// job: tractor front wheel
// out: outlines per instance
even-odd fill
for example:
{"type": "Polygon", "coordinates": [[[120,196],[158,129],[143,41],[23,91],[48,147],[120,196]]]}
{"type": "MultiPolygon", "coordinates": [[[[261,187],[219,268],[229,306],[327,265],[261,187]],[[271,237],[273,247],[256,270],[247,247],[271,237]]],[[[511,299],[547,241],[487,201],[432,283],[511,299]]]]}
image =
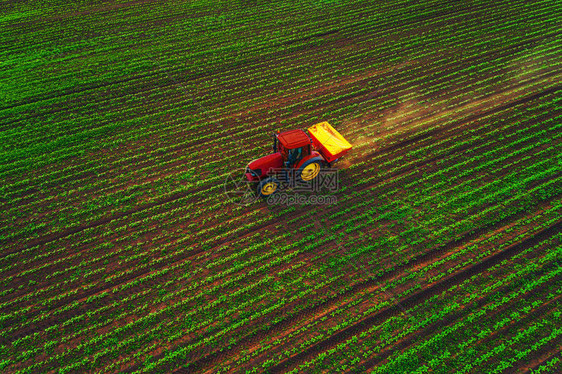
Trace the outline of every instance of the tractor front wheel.
{"type": "Polygon", "coordinates": [[[269,177],[264,179],[258,184],[257,188],[257,192],[260,197],[265,199],[273,194],[278,191],[280,183],[279,182],[276,178],[272,177],[269,177]]]}
{"type": "Polygon", "coordinates": [[[323,161],[318,158],[314,158],[305,162],[299,169],[297,175],[300,180],[307,182],[311,181],[316,178],[320,171],[322,167],[323,161]]]}

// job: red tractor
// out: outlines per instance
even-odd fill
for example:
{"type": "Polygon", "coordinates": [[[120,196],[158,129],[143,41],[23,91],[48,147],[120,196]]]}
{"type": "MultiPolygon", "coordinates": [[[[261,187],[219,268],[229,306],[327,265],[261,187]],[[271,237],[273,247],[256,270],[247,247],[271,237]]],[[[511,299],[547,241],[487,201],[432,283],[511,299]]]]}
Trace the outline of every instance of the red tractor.
{"type": "Polygon", "coordinates": [[[264,199],[278,191],[280,184],[278,177],[287,178],[288,173],[293,173],[295,180],[306,183],[314,180],[318,175],[322,167],[329,167],[348,152],[353,146],[327,122],[322,122],[308,128],[308,132],[299,129],[273,134],[273,153],[252,161],[246,166],[245,176],[248,181],[257,183],[257,194],[264,199]]]}

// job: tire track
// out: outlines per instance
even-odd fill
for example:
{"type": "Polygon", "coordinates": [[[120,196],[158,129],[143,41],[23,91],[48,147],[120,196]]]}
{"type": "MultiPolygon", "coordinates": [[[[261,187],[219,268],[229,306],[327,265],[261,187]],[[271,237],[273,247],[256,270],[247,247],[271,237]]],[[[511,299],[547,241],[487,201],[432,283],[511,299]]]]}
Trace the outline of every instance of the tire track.
{"type": "MultiPolygon", "coordinates": [[[[462,246],[467,243],[457,243],[457,245],[452,244],[455,242],[451,242],[446,246],[452,248],[444,249],[439,247],[423,254],[419,259],[414,258],[408,261],[408,263],[399,265],[391,274],[395,274],[389,277],[393,279],[398,275],[407,273],[407,269],[415,268],[421,265],[430,263],[444,253],[449,253],[451,249],[457,248],[462,246]]],[[[526,217],[526,215],[522,214],[518,217],[511,217],[497,224],[501,229],[510,225],[508,224],[521,218],[526,217]]],[[[361,284],[356,292],[361,292],[361,290],[369,287],[369,281],[363,288],[361,284]]],[[[338,299],[333,302],[329,302],[328,305],[332,305],[338,302],[338,299]]],[[[491,231],[497,229],[497,226],[488,230],[491,231]]],[[[473,239],[466,239],[471,243],[475,238],[473,239]]],[[[341,298],[348,296],[346,292],[341,298]]],[[[322,294],[322,289],[318,291],[322,294]]],[[[542,214],[539,212],[535,214],[542,214]]],[[[256,358],[256,360],[260,360],[256,358]]]]}
{"type": "MultiPolygon", "coordinates": [[[[445,278],[437,284],[436,284],[396,302],[402,305],[407,309],[410,309],[431,297],[449,288],[454,285],[458,285],[463,281],[493,266],[506,259],[510,258],[519,253],[525,248],[529,246],[533,246],[553,235],[559,233],[562,228],[562,218],[557,223],[534,234],[530,237],[509,247],[502,251],[493,255],[482,261],[445,278]]],[[[344,329],[336,333],[329,338],[313,345],[300,353],[282,361],[269,370],[273,373],[281,373],[289,370],[299,363],[305,361],[363,331],[365,331],[373,325],[387,319],[393,315],[401,313],[400,307],[395,305],[373,315],[350,327],[344,329]]]]}
{"type": "MultiPolygon", "coordinates": [[[[477,304],[469,307],[465,306],[461,312],[456,312],[439,321],[434,322],[426,327],[411,334],[398,344],[385,347],[380,353],[377,353],[375,357],[361,363],[355,368],[347,372],[364,373],[373,368],[384,363],[393,353],[406,349],[416,344],[416,339],[420,337],[430,336],[441,328],[451,325],[456,321],[483,307],[493,301],[493,295],[488,296],[478,300],[477,304]]],[[[530,313],[526,315],[525,319],[530,319],[534,317],[543,315],[547,311],[551,311],[556,308],[556,304],[562,297],[560,295],[555,298],[542,305],[530,313]]],[[[504,326],[499,330],[494,331],[492,334],[483,339],[478,342],[494,339],[496,335],[508,329],[513,328],[514,324],[504,326]]],[[[550,284],[546,283],[526,294],[527,297],[543,292],[550,284]]],[[[486,315],[486,319],[496,316],[506,309],[510,307],[509,303],[496,310],[492,313],[486,315]]],[[[503,286],[494,293],[498,294],[510,286],[503,286]]],[[[556,267],[553,263],[548,266],[550,270],[556,267]]],[[[517,325],[525,325],[521,322],[516,322],[517,325]]],[[[476,342],[472,344],[480,344],[476,342]]]]}
{"type": "MultiPolygon", "coordinates": [[[[405,270],[424,262],[429,261],[444,252],[473,240],[483,233],[490,229],[503,226],[508,222],[526,216],[525,211],[516,216],[499,222],[488,229],[482,228],[473,234],[467,233],[462,237],[434,248],[420,256],[416,258],[411,259],[408,263],[397,266],[393,270],[386,272],[382,275],[362,283],[356,284],[345,293],[332,296],[311,307],[300,311],[274,324],[269,326],[268,334],[275,334],[285,330],[295,323],[308,317],[318,314],[324,309],[336,303],[342,298],[394,278],[405,270]]],[[[191,362],[190,368],[190,372],[200,370],[213,364],[221,361],[226,357],[231,355],[245,347],[255,345],[263,337],[259,335],[259,331],[255,331],[250,335],[244,336],[232,349],[227,352],[213,352],[208,356],[202,357],[191,362]]],[[[441,290],[451,278],[444,278],[441,282],[431,288],[431,290],[422,290],[421,294],[429,297],[441,290]],[[440,285],[441,289],[436,288],[440,285]],[[431,295],[427,293],[431,291],[431,295]]],[[[517,254],[513,248],[510,252],[507,249],[493,257],[497,260],[488,266],[489,267],[504,259],[505,253],[510,253],[517,254]]],[[[291,309],[293,304],[298,305],[298,301],[284,307],[279,313],[280,315],[284,313],[287,315],[287,311],[291,309]]],[[[268,315],[255,322],[259,325],[259,321],[264,321],[271,320],[272,316],[268,315]]],[[[390,310],[401,312],[400,306],[396,306],[390,310]]],[[[408,299],[417,303],[421,302],[414,298],[416,294],[408,299]]],[[[562,225],[562,221],[558,221],[557,227],[562,225]]],[[[467,273],[466,278],[475,274],[467,273]]],[[[460,282],[465,279],[459,279],[460,282]]],[[[322,289],[317,291],[321,293],[322,289]]],[[[541,236],[538,240],[542,240],[541,236]]]]}

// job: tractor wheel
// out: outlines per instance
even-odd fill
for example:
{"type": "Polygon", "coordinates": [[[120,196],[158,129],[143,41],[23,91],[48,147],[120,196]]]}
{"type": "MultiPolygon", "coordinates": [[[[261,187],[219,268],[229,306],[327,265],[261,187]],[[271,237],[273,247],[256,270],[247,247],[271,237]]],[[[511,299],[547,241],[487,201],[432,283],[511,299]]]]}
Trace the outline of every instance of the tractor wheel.
{"type": "Polygon", "coordinates": [[[280,182],[275,178],[273,177],[268,177],[259,182],[258,186],[257,187],[257,192],[260,197],[265,199],[273,194],[278,191],[280,182]]]}
{"type": "Polygon", "coordinates": [[[323,159],[316,157],[305,162],[299,169],[297,173],[297,177],[301,180],[307,182],[311,181],[316,178],[320,171],[324,163],[323,159]]]}

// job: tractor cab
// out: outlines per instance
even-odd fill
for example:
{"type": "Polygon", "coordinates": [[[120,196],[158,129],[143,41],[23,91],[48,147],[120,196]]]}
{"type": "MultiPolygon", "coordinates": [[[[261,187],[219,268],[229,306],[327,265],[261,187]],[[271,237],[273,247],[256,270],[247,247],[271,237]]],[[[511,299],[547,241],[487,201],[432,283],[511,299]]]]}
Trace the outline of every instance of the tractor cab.
{"type": "Polygon", "coordinates": [[[280,152],[283,160],[283,167],[292,168],[304,158],[311,154],[311,141],[307,134],[302,130],[298,129],[296,130],[292,130],[281,133],[274,134],[274,152],[280,152]]]}

